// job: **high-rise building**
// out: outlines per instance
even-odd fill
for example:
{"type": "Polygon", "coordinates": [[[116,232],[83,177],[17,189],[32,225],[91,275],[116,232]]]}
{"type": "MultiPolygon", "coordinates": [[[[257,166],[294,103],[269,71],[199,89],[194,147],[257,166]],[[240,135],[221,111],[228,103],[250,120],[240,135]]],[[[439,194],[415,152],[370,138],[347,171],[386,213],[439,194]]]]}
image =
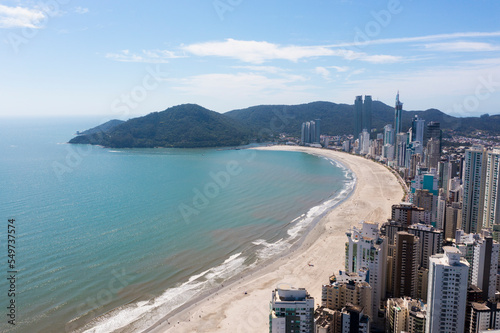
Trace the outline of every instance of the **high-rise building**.
{"type": "MultiPolygon", "coordinates": [[[[439,141],[441,144],[442,138],[442,132],[440,128],[440,124],[441,123],[432,121],[427,124],[427,125],[424,138],[424,146],[426,146],[428,142],[431,138],[435,141],[439,141]]],[[[441,145],[440,144],[439,149],[440,150],[441,149],[441,145]]]]}
{"type": "Polygon", "coordinates": [[[426,149],[426,157],[425,159],[427,168],[433,168],[437,169],[440,161],[441,155],[441,141],[434,138],[429,138],[431,139],[427,142],[426,149]]]}
{"type": "Polygon", "coordinates": [[[491,330],[496,330],[500,329],[500,304],[495,302],[488,302],[482,303],[472,302],[471,306],[471,310],[470,327],[466,327],[466,332],[475,333],[485,332],[491,330]]]}
{"type": "Polygon", "coordinates": [[[412,136],[411,141],[414,141],[419,142],[423,145],[424,136],[425,124],[425,120],[421,119],[418,118],[417,114],[414,119],[412,121],[412,136]]]}
{"type": "Polygon", "coordinates": [[[402,123],[402,114],[403,104],[399,99],[399,90],[396,97],[395,108],[395,114],[394,129],[396,134],[403,132],[402,123]]]}
{"type": "Polygon", "coordinates": [[[302,122],[301,133],[301,144],[307,144],[314,143],[319,144],[320,142],[320,119],[316,119],[315,121],[311,121],[303,123],[302,122]]]}
{"type": "Polygon", "coordinates": [[[370,333],[370,324],[369,317],[365,315],[363,309],[360,307],[349,304],[339,310],[334,310],[323,307],[318,307],[314,314],[314,320],[316,329],[316,333],[349,333],[353,332],[360,333],[370,333]]]}
{"type": "MultiPolygon", "coordinates": [[[[400,222],[404,225],[408,226],[412,224],[420,223],[421,222],[425,222],[425,213],[424,209],[417,206],[411,203],[406,202],[402,202],[399,204],[392,205],[391,220],[395,221],[400,222]]],[[[425,224],[430,224],[429,222],[425,224]]]]}
{"type": "Polygon", "coordinates": [[[490,236],[485,236],[475,241],[473,252],[474,258],[471,264],[472,270],[472,274],[471,283],[481,289],[483,293],[483,300],[493,299],[495,297],[496,289],[499,254],[500,245],[490,236]]]}
{"type": "Polygon", "coordinates": [[[297,289],[285,288],[277,288],[272,293],[272,299],[270,303],[270,309],[269,322],[270,324],[269,333],[282,333],[299,332],[314,333],[314,298],[310,296],[304,288],[297,289]]]}
{"type": "Polygon", "coordinates": [[[362,129],[366,129],[369,134],[371,133],[372,125],[372,97],[369,95],[365,95],[363,106],[362,115],[362,129]]]}
{"type": "Polygon", "coordinates": [[[394,130],[391,124],[388,124],[384,126],[384,145],[387,144],[394,145],[394,130]]]}
{"type": "Polygon", "coordinates": [[[420,253],[420,245],[418,237],[405,231],[396,232],[395,239],[395,248],[393,261],[392,278],[393,281],[392,285],[393,289],[391,295],[396,298],[405,296],[417,298],[417,282],[420,253]]]}
{"type": "Polygon", "coordinates": [[[368,133],[371,133],[372,123],[372,99],[370,95],[365,95],[364,103],[362,96],[356,96],[354,107],[354,138],[358,137],[361,132],[366,129],[368,133]]]}
{"type": "Polygon", "coordinates": [[[420,247],[419,260],[420,266],[426,269],[430,268],[429,267],[429,258],[433,255],[438,253],[442,253],[443,231],[432,226],[418,223],[420,224],[414,224],[408,227],[408,233],[412,234],[418,237],[420,242],[420,247]]]}
{"type": "Polygon", "coordinates": [[[362,154],[364,155],[369,153],[370,143],[370,136],[369,132],[365,129],[363,129],[359,137],[360,150],[360,154],[362,154]]]}
{"type": "Polygon", "coordinates": [[[485,228],[490,228],[496,224],[500,224],[500,148],[496,148],[487,152],[486,157],[485,177],[484,186],[484,201],[482,226],[485,228]]]}
{"type": "Polygon", "coordinates": [[[406,159],[406,154],[408,142],[408,134],[406,133],[397,133],[396,136],[395,154],[395,158],[397,165],[402,167],[405,165],[406,159]]]}
{"type": "Polygon", "coordinates": [[[460,251],[456,247],[443,246],[444,253],[431,256],[428,280],[428,287],[426,325],[426,332],[454,333],[464,331],[467,296],[467,280],[469,268],[469,264],[461,255],[460,251]]]}
{"type": "Polygon", "coordinates": [[[385,296],[386,286],[386,256],[387,250],[386,239],[379,234],[378,223],[363,221],[361,230],[353,226],[346,234],[348,239],[345,249],[345,270],[349,273],[355,273],[362,269],[368,270],[369,274],[369,283],[372,288],[372,314],[375,322],[378,320],[378,312],[382,305],[381,302],[385,296]]]}
{"type": "Polygon", "coordinates": [[[459,224],[462,220],[462,211],[461,204],[457,202],[454,202],[450,205],[446,206],[445,211],[446,211],[445,215],[444,232],[444,240],[450,240],[455,238],[456,231],[460,227],[459,224]]]}
{"type": "Polygon", "coordinates": [[[387,300],[386,315],[386,333],[398,333],[402,332],[415,333],[424,333],[425,327],[425,317],[426,313],[425,306],[421,301],[406,297],[402,298],[391,298],[387,300]]]}
{"type": "Polygon", "coordinates": [[[357,138],[362,131],[363,129],[363,123],[362,119],[363,115],[363,103],[362,96],[356,96],[355,100],[354,109],[354,138],[357,138]]]}
{"type": "Polygon", "coordinates": [[[485,149],[481,146],[473,146],[472,148],[465,151],[464,158],[463,183],[463,195],[462,218],[462,229],[467,233],[475,233],[481,230],[482,217],[484,210],[484,194],[485,162],[485,149]]]}
{"type": "Polygon", "coordinates": [[[339,275],[334,275],[330,277],[330,284],[324,285],[322,287],[322,306],[334,310],[340,310],[349,304],[359,306],[363,309],[364,313],[370,317],[372,317],[372,289],[368,282],[368,271],[361,270],[360,274],[356,273],[347,273],[340,270],[339,275]]]}

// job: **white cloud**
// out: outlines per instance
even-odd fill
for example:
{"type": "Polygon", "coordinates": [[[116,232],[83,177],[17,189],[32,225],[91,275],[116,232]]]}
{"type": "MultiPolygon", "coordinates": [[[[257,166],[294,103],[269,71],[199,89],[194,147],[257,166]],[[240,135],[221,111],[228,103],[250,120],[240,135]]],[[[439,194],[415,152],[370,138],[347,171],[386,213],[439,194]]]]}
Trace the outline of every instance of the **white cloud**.
{"type": "Polygon", "coordinates": [[[123,50],[118,53],[110,53],[106,54],[106,58],[117,61],[124,62],[150,63],[167,63],[169,59],[181,57],[176,55],[173,52],[165,50],[143,50],[141,54],[132,53],[128,50],[123,50]]]}
{"type": "Polygon", "coordinates": [[[234,58],[244,62],[259,64],[272,60],[288,60],[294,62],[308,58],[326,56],[334,56],[341,57],[347,60],[357,60],[375,63],[381,63],[398,62],[402,60],[401,57],[386,55],[368,55],[364,53],[343,49],[333,49],[327,46],[298,46],[294,45],[288,46],[282,46],[264,41],[246,41],[230,39],[226,39],[225,41],[207,42],[188,45],[181,48],[184,50],[198,56],[214,56],[234,58]]]}
{"type": "Polygon", "coordinates": [[[320,75],[326,80],[329,80],[330,78],[331,73],[330,72],[327,68],[319,66],[321,67],[315,67],[315,72],[320,75]]]}
{"type": "Polygon", "coordinates": [[[329,66],[326,68],[331,68],[336,70],[336,71],[340,73],[345,72],[349,70],[349,67],[345,66],[329,66]]]}
{"type": "Polygon", "coordinates": [[[470,38],[493,37],[500,37],[500,31],[496,31],[494,32],[464,32],[460,33],[440,34],[430,35],[424,36],[408,37],[394,38],[366,40],[360,40],[362,41],[354,40],[353,42],[334,44],[328,45],[325,47],[337,47],[360,46],[370,45],[391,44],[403,43],[420,42],[425,42],[461,38],[470,38]]]}
{"type": "Polygon", "coordinates": [[[80,7],[81,6],[77,7],[74,9],[75,13],[81,14],[85,14],[89,12],[89,9],[88,8],[80,7]]]}
{"type": "Polygon", "coordinates": [[[188,45],[183,47],[183,49],[197,56],[220,56],[238,59],[245,62],[259,64],[269,60],[282,59],[296,62],[303,58],[334,55],[336,51],[320,46],[290,46],[282,47],[278,45],[263,41],[244,41],[231,39],[227,39],[222,42],[208,42],[188,45]]]}
{"type": "Polygon", "coordinates": [[[21,7],[9,7],[4,5],[0,5],[0,28],[33,28],[37,29],[42,27],[39,24],[47,17],[43,11],[36,9],[32,9],[21,7]]]}
{"type": "Polygon", "coordinates": [[[489,43],[479,42],[472,42],[456,41],[458,42],[436,43],[426,44],[425,47],[426,49],[436,51],[462,52],[473,52],[492,51],[496,51],[500,50],[500,47],[493,45],[489,43]]]}
{"type": "Polygon", "coordinates": [[[232,66],[232,68],[239,69],[246,69],[251,71],[264,72],[275,74],[285,71],[284,69],[278,67],[272,66],[232,66]]]}

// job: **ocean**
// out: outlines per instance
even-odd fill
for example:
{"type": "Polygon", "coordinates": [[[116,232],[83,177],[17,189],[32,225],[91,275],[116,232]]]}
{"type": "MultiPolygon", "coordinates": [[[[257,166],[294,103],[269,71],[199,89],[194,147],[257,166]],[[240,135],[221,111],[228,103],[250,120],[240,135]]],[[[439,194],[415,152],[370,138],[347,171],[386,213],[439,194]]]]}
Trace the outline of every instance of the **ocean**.
{"type": "MultiPolygon", "coordinates": [[[[303,153],[238,149],[117,149],[65,144],[77,130],[84,130],[100,123],[99,119],[87,118],[47,119],[2,119],[0,123],[0,200],[1,204],[0,247],[0,270],[8,277],[8,219],[15,219],[15,297],[0,297],[2,313],[0,332],[69,332],[74,331],[109,332],[132,323],[150,324],[198,295],[218,287],[232,277],[241,274],[288,250],[329,209],[349,195],[354,186],[354,176],[335,161],[303,153]],[[12,298],[15,303],[15,327],[7,323],[8,307],[12,298]]],[[[2,278],[0,282],[0,293],[5,296],[12,285],[8,279],[2,278]]]]}

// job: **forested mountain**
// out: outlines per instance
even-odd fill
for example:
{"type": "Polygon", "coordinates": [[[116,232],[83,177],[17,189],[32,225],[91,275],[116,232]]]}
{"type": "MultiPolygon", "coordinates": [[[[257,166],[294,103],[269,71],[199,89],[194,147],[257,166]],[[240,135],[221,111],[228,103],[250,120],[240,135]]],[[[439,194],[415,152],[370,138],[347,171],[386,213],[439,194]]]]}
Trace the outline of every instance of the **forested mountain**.
{"type": "MultiPolygon", "coordinates": [[[[114,120],[81,133],[70,141],[71,143],[94,144],[118,148],[161,147],[207,147],[236,146],[257,140],[267,140],[271,136],[283,133],[300,137],[301,123],[321,118],[321,134],[332,135],[352,134],[354,122],[354,105],[325,102],[313,102],[308,104],[294,105],[262,105],[236,110],[221,114],[194,104],[186,104],[172,107],[164,111],[151,113],[145,116],[131,119],[125,122],[114,120]]],[[[459,134],[469,134],[479,131],[492,135],[500,135],[500,115],[460,118],[448,115],[436,109],[429,109],[425,111],[403,111],[403,128],[410,128],[411,120],[416,114],[427,122],[434,121],[440,122],[443,131],[452,130],[459,134]]],[[[375,130],[381,131],[385,125],[394,123],[394,108],[378,101],[372,101],[372,125],[375,130]]]]}

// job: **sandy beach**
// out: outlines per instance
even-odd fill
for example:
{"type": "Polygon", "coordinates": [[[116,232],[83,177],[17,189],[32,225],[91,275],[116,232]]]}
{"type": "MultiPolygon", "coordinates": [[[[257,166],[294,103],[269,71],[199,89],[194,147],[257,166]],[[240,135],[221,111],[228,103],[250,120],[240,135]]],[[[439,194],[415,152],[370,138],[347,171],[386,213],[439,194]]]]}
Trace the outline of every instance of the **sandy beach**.
{"type": "Polygon", "coordinates": [[[273,263],[226,285],[215,294],[210,295],[184,308],[173,315],[164,318],[150,328],[142,327],[143,332],[233,332],[268,332],[269,328],[268,314],[272,290],[282,283],[298,288],[303,286],[314,297],[316,306],[321,303],[321,285],[328,283],[329,275],[344,268],[344,246],[346,239],[345,232],[352,226],[358,225],[360,221],[365,220],[383,223],[390,217],[391,205],[400,202],[403,196],[403,191],[397,179],[385,166],[358,156],[322,149],[286,146],[272,146],[258,149],[298,151],[329,157],[341,163],[355,173],[357,180],[356,188],[350,197],[326,214],[316,226],[308,233],[301,246],[286,256],[278,259],[273,263]]]}

